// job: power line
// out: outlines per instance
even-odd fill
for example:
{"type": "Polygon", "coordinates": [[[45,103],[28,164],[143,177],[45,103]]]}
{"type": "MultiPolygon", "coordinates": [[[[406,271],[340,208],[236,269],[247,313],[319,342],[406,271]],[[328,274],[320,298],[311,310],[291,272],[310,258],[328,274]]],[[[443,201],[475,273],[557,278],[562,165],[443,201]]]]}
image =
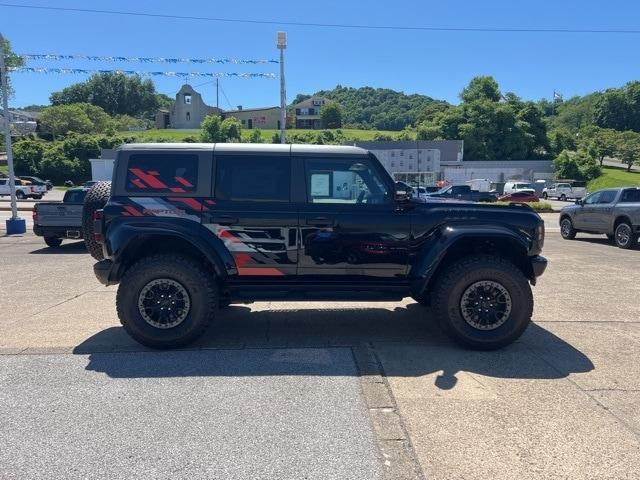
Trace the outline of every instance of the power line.
{"type": "Polygon", "coordinates": [[[230,101],[229,100],[224,90],[220,84],[218,84],[219,87],[226,101],[229,106],[230,109],[232,109],[234,108],[230,101]]]}
{"type": "Polygon", "coordinates": [[[276,25],[283,26],[328,28],[409,31],[447,32],[498,33],[554,33],[569,34],[573,33],[584,34],[640,34],[640,29],[617,29],[613,28],[603,29],[561,28],[523,28],[507,27],[503,28],[491,27],[460,27],[426,26],[378,25],[354,24],[320,23],[267,20],[260,20],[214,17],[176,15],[170,14],[157,14],[145,12],[138,12],[60,7],[25,5],[1,2],[0,6],[4,7],[56,11],[80,13],[90,13],[170,19],[253,24],[276,25]]]}

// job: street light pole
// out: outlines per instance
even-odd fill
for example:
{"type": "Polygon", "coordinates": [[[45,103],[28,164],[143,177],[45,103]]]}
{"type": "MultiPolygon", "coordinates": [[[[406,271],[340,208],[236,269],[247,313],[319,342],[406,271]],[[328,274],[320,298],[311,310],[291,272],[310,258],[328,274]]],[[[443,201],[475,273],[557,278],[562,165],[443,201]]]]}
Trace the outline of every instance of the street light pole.
{"type": "Polygon", "coordinates": [[[286,32],[278,32],[277,37],[277,47],[280,51],[280,143],[286,143],[286,135],[285,131],[286,117],[286,92],[285,87],[284,64],[284,50],[286,49],[287,43],[286,32]]]}
{"type": "Polygon", "coordinates": [[[10,117],[8,105],[8,68],[5,57],[4,40],[2,34],[0,34],[0,68],[1,86],[2,104],[4,119],[4,129],[6,150],[8,167],[12,217],[11,219],[6,220],[7,235],[26,233],[26,222],[17,216],[17,205],[15,183],[15,178],[11,139],[11,132],[10,117]]]}

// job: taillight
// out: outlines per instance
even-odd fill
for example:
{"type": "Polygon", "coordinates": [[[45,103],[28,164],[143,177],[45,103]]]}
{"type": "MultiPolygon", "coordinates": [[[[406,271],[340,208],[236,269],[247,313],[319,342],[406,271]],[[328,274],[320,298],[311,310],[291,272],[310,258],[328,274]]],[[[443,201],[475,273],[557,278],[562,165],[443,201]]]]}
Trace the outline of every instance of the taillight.
{"type": "Polygon", "coordinates": [[[93,235],[95,241],[101,243],[103,240],[103,236],[101,232],[96,230],[96,226],[102,227],[101,226],[102,214],[102,210],[97,210],[93,212],[94,231],[93,235]]]}
{"type": "Polygon", "coordinates": [[[542,248],[544,244],[545,232],[545,228],[544,221],[541,221],[541,222],[538,227],[537,234],[537,239],[540,250],[542,248]]]}
{"type": "Polygon", "coordinates": [[[38,218],[38,215],[37,208],[34,206],[32,213],[32,218],[34,223],[36,223],[38,218]]]}

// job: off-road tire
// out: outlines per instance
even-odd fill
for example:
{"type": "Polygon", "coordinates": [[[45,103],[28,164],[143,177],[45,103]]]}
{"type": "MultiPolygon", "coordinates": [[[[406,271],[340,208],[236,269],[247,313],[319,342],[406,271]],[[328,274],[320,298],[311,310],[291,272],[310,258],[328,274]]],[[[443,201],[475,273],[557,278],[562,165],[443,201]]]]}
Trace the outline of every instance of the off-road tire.
{"type": "Polygon", "coordinates": [[[622,249],[633,249],[637,242],[638,238],[637,234],[633,230],[632,226],[626,221],[621,221],[616,227],[614,235],[614,241],[616,246],[622,249]],[[626,236],[622,234],[623,228],[626,232],[626,236]],[[626,237],[626,242],[622,239],[626,237]]]}
{"type": "Polygon", "coordinates": [[[565,194],[562,194],[559,199],[559,200],[564,202],[565,200],[566,202],[567,198],[565,194]]]}
{"type": "Polygon", "coordinates": [[[44,237],[44,240],[47,246],[54,248],[60,247],[62,243],[62,239],[58,237],[44,237]]]}
{"type": "Polygon", "coordinates": [[[33,194],[32,199],[37,200],[39,200],[43,198],[43,196],[41,195],[34,195],[33,194]]]}
{"type": "Polygon", "coordinates": [[[137,341],[146,346],[157,349],[168,349],[181,347],[192,342],[205,332],[216,311],[219,298],[218,287],[211,273],[189,257],[169,254],[160,254],[143,258],[130,267],[122,278],[117,292],[116,303],[117,314],[125,330],[137,341]],[[149,282],[162,278],[166,278],[180,283],[186,289],[190,302],[190,309],[185,319],[179,324],[173,327],[163,329],[152,326],[141,315],[138,305],[140,293],[149,282]]]}
{"type": "Polygon", "coordinates": [[[542,195],[544,200],[547,200],[548,198],[548,194],[545,192],[544,191],[542,195]]]}
{"type": "Polygon", "coordinates": [[[529,325],[533,310],[533,297],[529,283],[521,271],[509,261],[497,256],[479,254],[465,257],[447,267],[445,271],[438,276],[433,293],[433,309],[440,328],[454,341],[468,348],[479,350],[492,350],[506,346],[519,338],[529,325]],[[462,315],[461,302],[465,290],[474,283],[487,280],[498,283],[506,289],[511,299],[511,312],[504,323],[492,330],[482,330],[469,325],[462,315]]]}
{"type": "Polygon", "coordinates": [[[23,191],[17,190],[16,193],[16,198],[20,200],[26,199],[27,197],[23,191]]]}
{"type": "Polygon", "coordinates": [[[111,182],[107,181],[102,181],[97,183],[90,189],[85,198],[82,211],[82,234],[87,250],[94,259],[103,261],[104,257],[101,243],[95,242],[94,235],[93,216],[94,212],[103,208],[108,200],[111,189],[111,182]]]}
{"type": "Polygon", "coordinates": [[[576,236],[577,232],[573,226],[571,219],[567,217],[561,218],[560,227],[560,232],[563,239],[568,240],[573,240],[576,236]]]}

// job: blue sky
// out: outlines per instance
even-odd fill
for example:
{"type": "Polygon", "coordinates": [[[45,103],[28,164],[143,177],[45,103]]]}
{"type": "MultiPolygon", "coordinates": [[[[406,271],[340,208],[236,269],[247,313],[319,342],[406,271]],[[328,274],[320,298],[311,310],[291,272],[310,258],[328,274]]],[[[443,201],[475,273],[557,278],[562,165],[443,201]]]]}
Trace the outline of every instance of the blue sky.
{"type": "MultiPolygon", "coordinates": [[[[0,27],[17,52],[130,56],[276,58],[275,37],[278,30],[287,30],[289,39],[286,62],[287,96],[290,102],[297,93],[310,93],[337,85],[385,87],[457,102],[459,92],[474,75],[494,75],[504,91],[513,91],[526,99],[550,98],[554,89],[568,97],[620,85],[640,77],[638,57],[640,34],[563,34],[440,32],[342,29],[210,22],[44,11],[0,7],[0,27]]],[[[118,0],[89,2],[77,0],[13,0],[19,4],[134,11],[182,15],[327,23],[379,24],[411,26],[628,29],[640,28],[640,2],[583,0],[519,2],[502,0],[394,1],[258,1],[216,2],[204,0],[118,0]]],[[[72,75],[13,74],[15,96],[10,103],[14,107],[47,102],[50,93],[87,77],[72,75]]],[[[222,79],[221,84],[232,106],[256,107],[279,104],[279,88],[277,80],[222,79]]],[[[92,62],[32,62],[28,65],[67,68],[204,71],[254,71],[277,72],[277,66],[213,66],[126,64],[103,64],[92,62]]],[[[175,78],[155,79],[157,90],[173,96],[183,82],[175,78]]],[[[215,88],[212,83],[198,87],[208,104],[215,104],[215,88]]],[[[225,98],[221,95],[220,106],[230,108],[225,98]]],[[[197,78],[190,83],[195,86],[207,81],[197,78]]]]}

